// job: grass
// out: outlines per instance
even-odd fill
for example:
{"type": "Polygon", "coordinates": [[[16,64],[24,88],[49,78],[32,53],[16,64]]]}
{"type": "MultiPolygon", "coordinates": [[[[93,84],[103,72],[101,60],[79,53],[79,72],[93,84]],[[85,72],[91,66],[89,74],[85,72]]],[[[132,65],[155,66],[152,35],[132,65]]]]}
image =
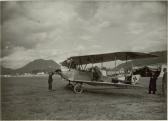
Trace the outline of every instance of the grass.
{"type": "Polygon", "coordinates": [[[160,94],[161,80],[158,80],[157,88],[158,90],[157,95],[151,95],[147,94],[149,78],[142,78],[140,81],[144,88],[130,89],[117,89],[114,87],[105,89],[100,87],[95,87],[84,85],[85,92],[81,94],[74,94],[72,91],[65,88],[66,82],[55,76],[54,78],[53,87],[54,91],[50,92],[48,90],[48,86],[47,77],[14,77],[2,78],[1,100],[2,106],[2,119],[5,120],[67,120],[65,119],[72,120],[117,120],[121,119],[132,120],[138,119],[141,120],[145,119],[148,120],[152,120],[156,119],[159,120],[166,119],[166,103],[163,99],[160,94]]]}

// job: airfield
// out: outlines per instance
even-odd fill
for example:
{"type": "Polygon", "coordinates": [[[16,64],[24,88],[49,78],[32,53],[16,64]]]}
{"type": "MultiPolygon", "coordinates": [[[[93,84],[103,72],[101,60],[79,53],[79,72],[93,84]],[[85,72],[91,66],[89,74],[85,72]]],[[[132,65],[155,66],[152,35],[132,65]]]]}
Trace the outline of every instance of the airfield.
{"type": "Polygon", "coordinates": [[[117,120],[121,119],[130,120],[137,120],[135,119],[144,120],[166,120],[167,118],[167,105],[165,99],[160,95],[161,89],[161,77],[157,81],[157,95],[147,94],[148,90],[149,78],[141,78],[139,82],[145,87],[141,88],[125,89],[120,88],[118,89],[115,87],[96,87],[92,86],[84,85],[84,93],[80,94],[75,94],[69,89],[65,88],[67,82],[63,80],[58,76],[54,76],[53,88],[52,92],[48,91],[48,87],[47,76],[38,76],[34,77],[5,77],[1,78],[1,87],[2,117],[3,120],[117,120]]]}

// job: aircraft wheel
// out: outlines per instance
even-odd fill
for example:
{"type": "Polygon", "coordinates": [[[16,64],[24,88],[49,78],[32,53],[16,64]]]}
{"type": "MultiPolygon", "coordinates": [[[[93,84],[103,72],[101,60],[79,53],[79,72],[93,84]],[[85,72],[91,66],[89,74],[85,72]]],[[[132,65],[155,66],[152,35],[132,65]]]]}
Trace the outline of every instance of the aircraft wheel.
{"type": "Polygon", "coordinates": [[[74,90],[73,88],[74,92],[74,93],[79,94],[81,94],[83,91],[82,84],[77,83],[77,84],[74,85],[74,90]]]}

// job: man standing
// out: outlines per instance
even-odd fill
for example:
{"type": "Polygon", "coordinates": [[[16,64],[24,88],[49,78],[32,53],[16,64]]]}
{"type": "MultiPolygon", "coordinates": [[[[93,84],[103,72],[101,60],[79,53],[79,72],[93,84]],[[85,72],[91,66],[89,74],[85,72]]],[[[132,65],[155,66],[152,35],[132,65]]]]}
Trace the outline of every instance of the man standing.
{"type": "Polygon", "coordinates": [[[52,71],[50,74],[49,72],[48,83],[48,88],[51,92],[52,89],[52,85],[53,79],[52,77],[54,73],[52,71]]]}
{"type": "Polygon", "coordinates": [[[167,69],[165,68],[164,67],[163,72],[164,72],[162,80],[162,92],[163,96],[166,96],[167,90],[167,69]]]}
{"type": "Polygon", "coordinates": [[[98,67],[96,65],[93,69],[93,81],[101,81],[101,78],[102,74],[98,67]]]}
{"type": "Polygon", "coordinates": [[[154,72],[152,72],[151,75],[149,86],[149,93],[150,95],[152,90],[153,94],[155,94],[156,90],[156,81],[158,76],[159,75],[154,72]]]}

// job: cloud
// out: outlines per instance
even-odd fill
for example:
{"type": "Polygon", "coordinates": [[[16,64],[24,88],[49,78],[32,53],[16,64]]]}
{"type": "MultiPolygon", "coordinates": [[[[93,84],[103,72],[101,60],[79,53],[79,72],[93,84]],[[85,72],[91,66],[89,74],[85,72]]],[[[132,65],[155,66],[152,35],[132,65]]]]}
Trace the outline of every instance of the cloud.
{"type": "Polygon", "coordinates": [[[12,4],[11,2],[7,2],[4,6],[8,6],[3,10],[3,15],[8,15],[8,16],[4,16],[2,28],[4,30],[2,31],[3,37],[3,47],[4,47],[10,43],[13,46],[10,48],[17,46],[23,46],[28,49],[34,48],[38,43],[46,41],[46,39],[49,39],[54,40],[54,38],[46,38],[48,37],[52,37],[50,36],[50,32],[59,34],[60,31],[64,31],[68,25],[68,22],[72,20],[75,15],[75,11],[74,13],[72,7],[70,4],[62,2],[51,3],[41,2],[37,3],[31,2],[15,2],[12,4]],[[7,17],[11,14],[8,12],[13,11],[12,13],[16,13],[11,15],[10,17],[7,17]],[[47,8],[48,9],[44,9],[42,8],[47,8]],[[25,14],[20,14],[23,13],[25,14]]]}
{"type": "Polygon", "coordinates": [[[16,2],[3,2],[2,13],[3,13],[2,18],[2,53],[1,62],[7,67],[17,68],[35,59],[41,58],[46,59],[52,59],[58,62],[62,61],[68,57],[77,55],[88,54],[122,51],[139,51],[146,52],[166,49],[165,42],[166,44],[166,6],[165,2],[123,2],[101,1],[52,1],[44,2],[46,1],[23,2],[20,1],[16,2]]]}

